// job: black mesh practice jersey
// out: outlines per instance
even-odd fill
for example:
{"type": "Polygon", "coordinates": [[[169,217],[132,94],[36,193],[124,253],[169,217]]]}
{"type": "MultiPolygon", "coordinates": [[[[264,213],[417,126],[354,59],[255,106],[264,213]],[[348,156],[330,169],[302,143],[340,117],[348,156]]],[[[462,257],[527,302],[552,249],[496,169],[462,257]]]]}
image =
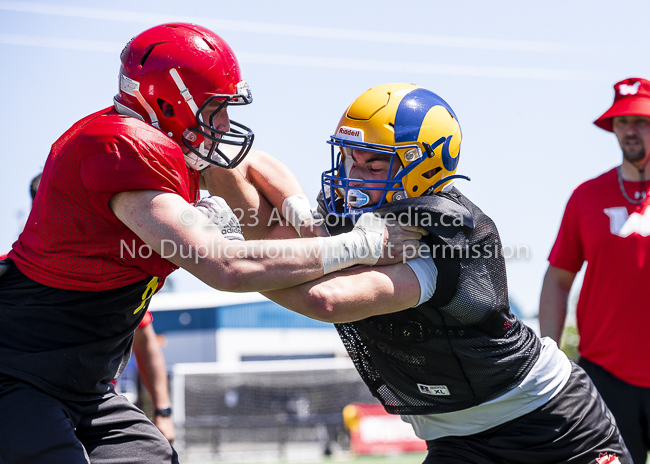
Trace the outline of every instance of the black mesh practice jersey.
{"type": "MultiPolygon", "coordinates": [[[[382,216],[408,214],[412,219],[411,223],[428,229],[430,233],[424,240],[439,271],[435,293],[431,299],[417,307],[399,312],[336,325],[339,334],[359,373],[375,397],[379,399],[390,414],[433,414],[451,412],[471,407],[497,397],[520,383],[539,357],[540,342],[534,332],[515,317],[509,308],[505,263],[499,236],[494,222],[455,188],[449,192],[393,202],[374,210],[382,216]]],[[[338,232],[346,228],[329,228],[338,232]]]]}

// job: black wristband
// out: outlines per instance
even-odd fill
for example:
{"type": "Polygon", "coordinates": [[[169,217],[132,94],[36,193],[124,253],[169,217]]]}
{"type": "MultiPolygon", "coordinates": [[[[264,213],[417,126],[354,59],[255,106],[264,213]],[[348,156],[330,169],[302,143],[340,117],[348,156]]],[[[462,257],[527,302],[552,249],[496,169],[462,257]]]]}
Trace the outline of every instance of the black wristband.
{"type": "Polygon", "coordinates": [[[170,406],[160,409],[155,409],[154,412],[154,416],[170,417],[172,413],[172,409],[171,406],[170,406]]]}

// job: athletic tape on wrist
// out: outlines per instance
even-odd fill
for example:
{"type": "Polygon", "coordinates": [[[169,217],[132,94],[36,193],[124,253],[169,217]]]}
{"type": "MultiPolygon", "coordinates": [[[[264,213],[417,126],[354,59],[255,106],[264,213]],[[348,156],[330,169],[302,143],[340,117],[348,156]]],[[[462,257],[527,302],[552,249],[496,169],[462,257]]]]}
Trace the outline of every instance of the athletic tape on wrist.
{"type": "Polygon", "coordinates": [[[324,272],[326,274],[358,264],[366,264],[373,265],[377,263],[382,251],[385,226],[385,221],[371,213],[364,213],[357,221],[354,229],[350,232],[331,237],[318,237],[324,272]]]}
{"type": "Polygon", "coordinates": [[[305,219],[312,218],[312,213],[309,201],[306,196],[299,194],[288,197],[284,200],[282,206],[282,215],[294,228],[301,237],[300,226],[305,219]]]}

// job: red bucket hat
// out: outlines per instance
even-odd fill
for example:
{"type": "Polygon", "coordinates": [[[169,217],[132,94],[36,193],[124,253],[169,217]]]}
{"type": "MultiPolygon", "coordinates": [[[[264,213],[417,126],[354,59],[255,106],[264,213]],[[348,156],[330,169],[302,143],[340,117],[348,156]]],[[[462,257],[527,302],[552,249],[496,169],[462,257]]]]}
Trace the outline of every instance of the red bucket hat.
{"type": "Polygon", "coordinates": [[[616,116],[623,116],[634,115],[650,117],[650,81],[640,78],[629,78],[614,84],[615,94],[614,102],[608,110],[594,122],[595,125],[607,131],[613,131],[612,124],[612,118],[616,116]]]}

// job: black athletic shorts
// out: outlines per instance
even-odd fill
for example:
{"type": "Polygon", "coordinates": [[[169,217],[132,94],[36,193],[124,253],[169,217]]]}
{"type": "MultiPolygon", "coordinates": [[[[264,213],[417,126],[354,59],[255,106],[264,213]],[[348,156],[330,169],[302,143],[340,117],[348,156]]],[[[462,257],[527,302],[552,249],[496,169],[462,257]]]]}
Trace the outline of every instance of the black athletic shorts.
{"type": "Polygon", "coordinates": [[[58,399],[25,382],[0,374],[0,464],[178,464],[177,454],[162,434],[146,417],[143,413],[122,396],[114,395],[104,399],[88,401],[68,401],[58,399]]]}
{"type": "Polygon", "coordinates": [[[149,283],[156,280],[150,278],[116,289],[96,292],[64,290],[43,285],[27,277],[9,259],[9,267],[0,278],[0,373],[21,379],[59,398],[80,401],[99,399],[112,390],[111,381],[117,377],[130,359],[133,334],[145,313],[151,292],[149,283]]]}
{"type": "Polygon", "coordinates": [[[615,420],[584,370],[572,363],[572,373],[567,383],[557,395],[543,406],[521,417],[486,431],[471,436],[449,437],[428,441],[428,455],[423,463],[428,464],[552,464],[562,463],[583,464],[609,463],[633,464],[616,426],[615,420]],[[615,455],[618,461],[611,458],[615,455]]]}
{"type": "Polygon", "coordinates": [[[616,419],[621,434],[635,464],[645,464],[650,450],[650,388],[637,387],[619,379],[600,366],[582,358],[578,363],[586,372],[589,376],[616,419]]]}

